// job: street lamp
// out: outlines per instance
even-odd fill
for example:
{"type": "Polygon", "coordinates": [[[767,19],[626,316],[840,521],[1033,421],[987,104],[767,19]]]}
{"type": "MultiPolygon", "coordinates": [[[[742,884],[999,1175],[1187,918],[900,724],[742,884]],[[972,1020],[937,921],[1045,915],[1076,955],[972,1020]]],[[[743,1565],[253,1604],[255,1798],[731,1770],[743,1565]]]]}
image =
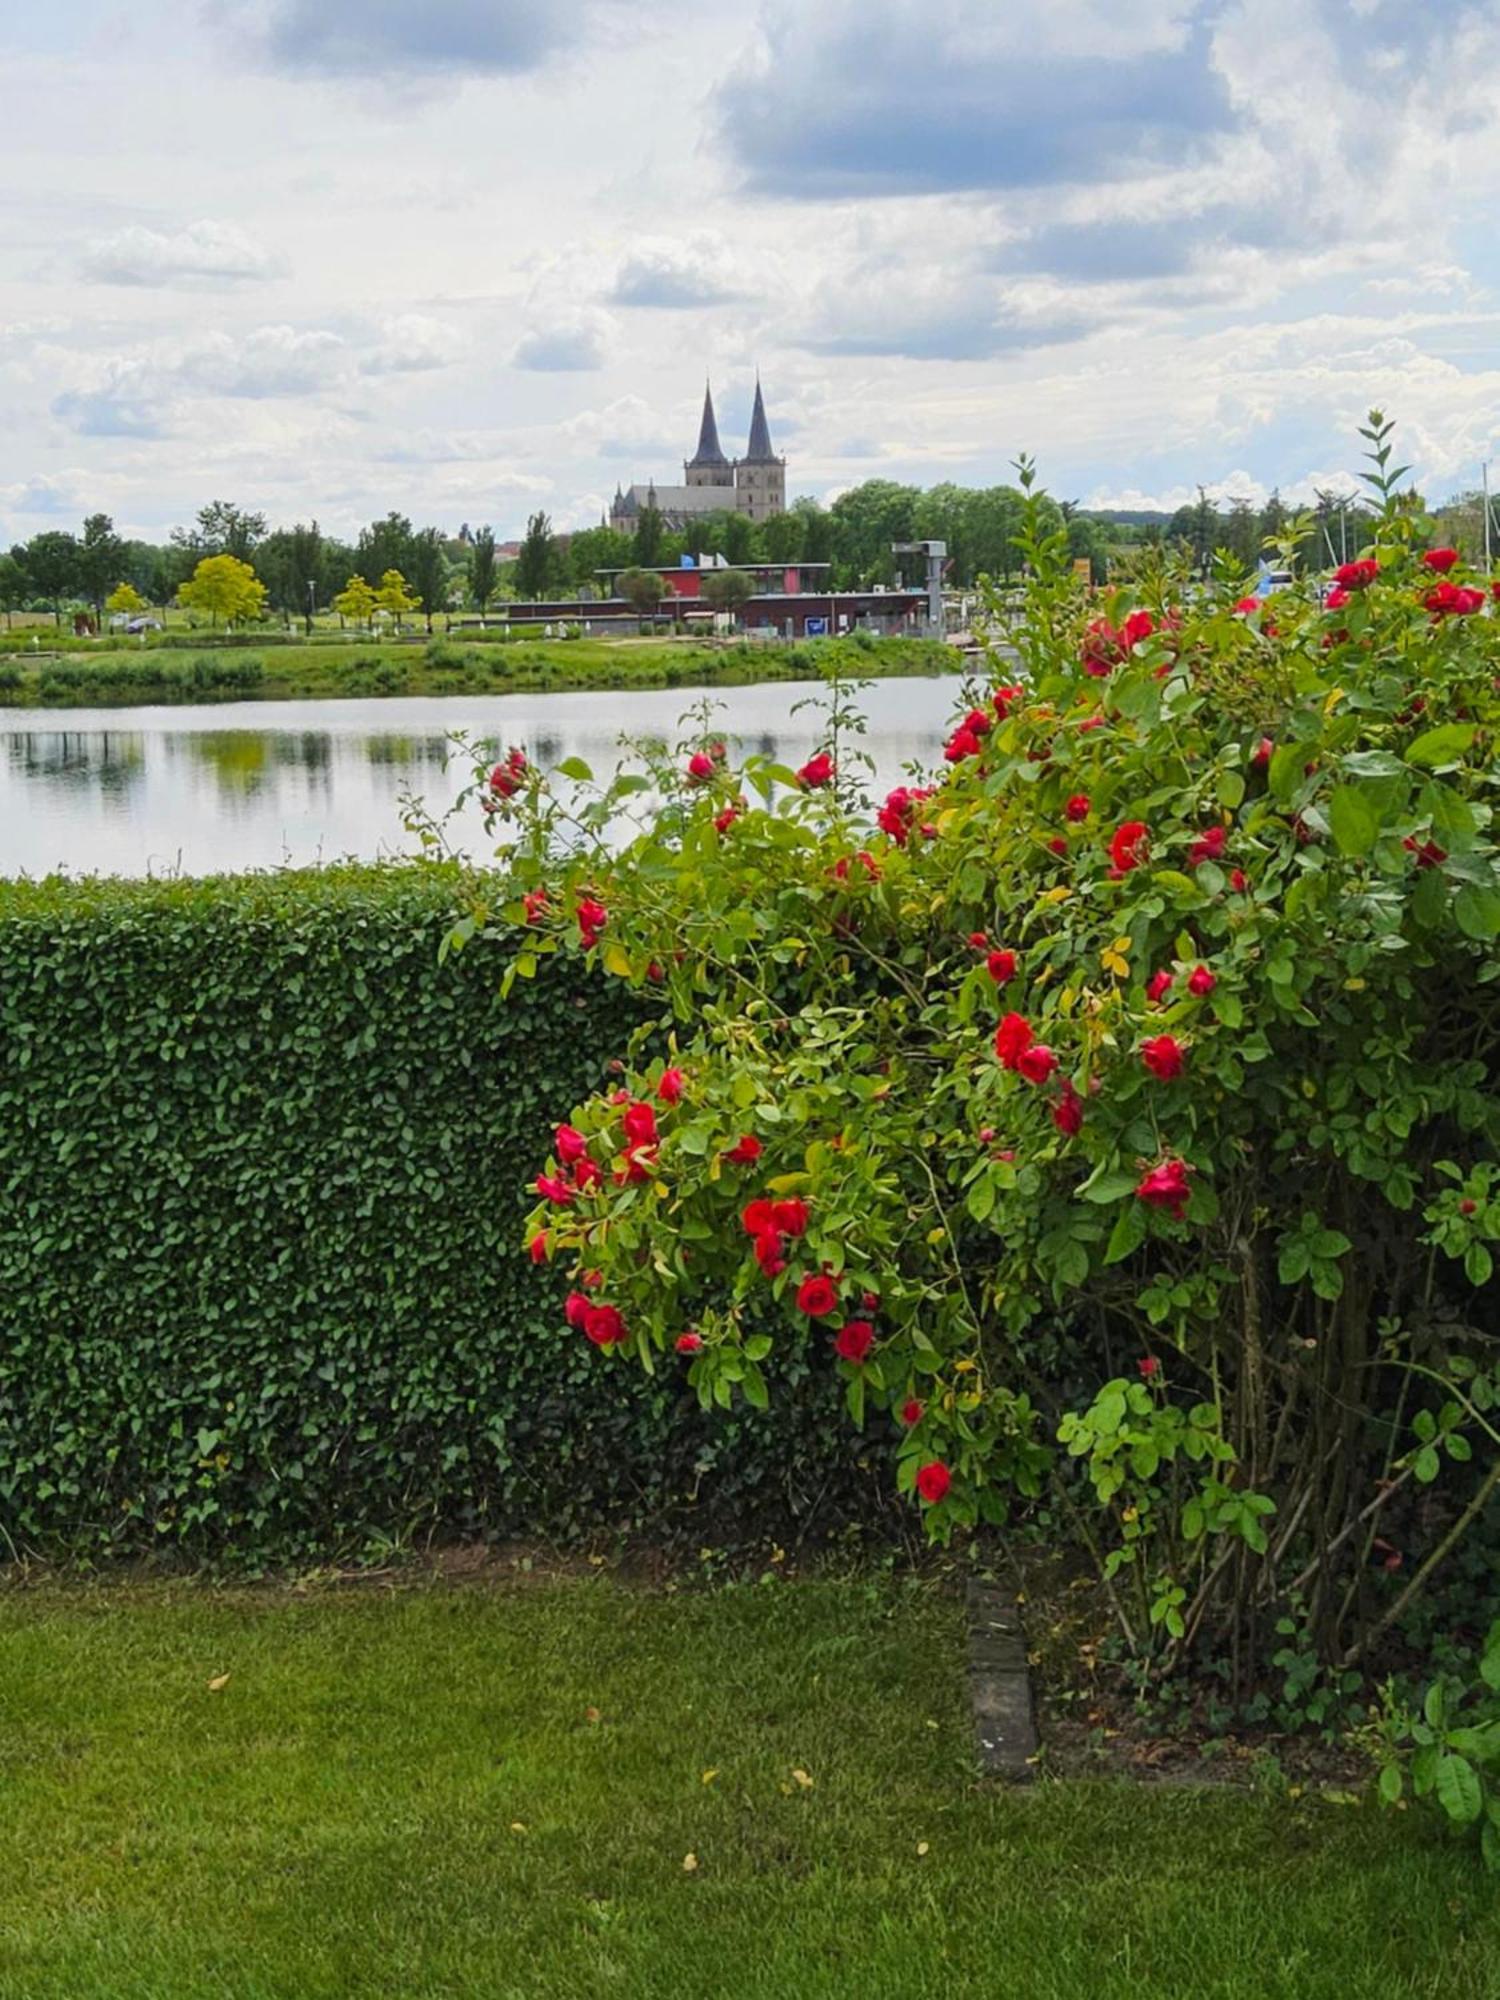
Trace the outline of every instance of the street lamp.
{"type": "Polygon", "coordinates": [[[315,581],[309,577],[307,584],[307,590],[308,606],[306,616],[306,635],[309,639],[312,635],[315,607],[315,581]]]}

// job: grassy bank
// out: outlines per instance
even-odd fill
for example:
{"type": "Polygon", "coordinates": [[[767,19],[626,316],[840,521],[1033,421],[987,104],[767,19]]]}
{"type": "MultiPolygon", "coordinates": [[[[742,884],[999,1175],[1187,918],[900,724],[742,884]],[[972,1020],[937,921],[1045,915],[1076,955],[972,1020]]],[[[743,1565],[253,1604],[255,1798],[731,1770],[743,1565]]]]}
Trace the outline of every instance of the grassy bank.
{"type": "Polygon", "coordinates": [[[28,2000],[282,2000],[374,1995],[741,2000],[1017,1995],[1017,2000],[1313,2000],[1492,1995],[1500,1942],[1494,1895],[1470,1859],[1412,1820],[1350,1803],[1073,1782],[1016,1794],[976,1780],[970,1760],[958,1603],[928,1585],[793,1582],[674,1594],[597,1579],[231,1594],[188,1585],[13,1592],[0,1600],[0,1994],[28,2000]]]}
{"type": "Polygon", "coordinates": [[[959,661],[950,648],[923,639],[863,637],[783,643],[662,639],[526,639],[465,643],[440,639],[423,643],[318,641],[258,649],[240,644],[190,650],[179,646],[69,647],[52,657],[13,652],[0,659],[0,705],[52,707],[230,700],[463,694],[730,684],[815,677],[833,669],[858,677],[954,671],[959,661]]]}

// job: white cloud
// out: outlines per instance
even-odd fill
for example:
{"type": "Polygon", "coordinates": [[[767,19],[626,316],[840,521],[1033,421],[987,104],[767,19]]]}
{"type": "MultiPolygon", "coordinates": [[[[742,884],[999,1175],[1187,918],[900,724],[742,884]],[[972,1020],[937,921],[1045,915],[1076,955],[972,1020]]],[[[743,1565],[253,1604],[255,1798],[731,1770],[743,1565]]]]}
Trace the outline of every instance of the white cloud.
{"type": "Polygon", "coordinates": [[[511,357],[513,367],[538,372],[586,372],[603,368],[616,326],[610,316],[595,309],[562,314],[550,324],[534,328],[521,338],[511,357]]]}
{"type": "Polygon", "coordinates": [[[638,238],[620,263],[610,295],[614,304],[647,308],[694,308],[726,303],[740,296],[745,280],[744,259],[736,259],[724,237],[716,232],[699,230],[683,236],[638,238]]]}
{"type": "Polygon", "coordinates": [[[361,359],[360,368],[364,374],[393,374],[416,373],[448,367],[465,356],[471,346],[467,335],[448,323],[419,313],[406,313],[385,319],[380,326],[378,344],[361,359]]]}
{"type": "Polygon", "coordinates": [[[83,278],[102,284],[149,287],[202,284],[217,285],[264,281],[279,275],[284,267],[253,235],[233,223],[202,220],[169,234],[140,225],[128,226],[91,242],[78,261],[83,278]]]}

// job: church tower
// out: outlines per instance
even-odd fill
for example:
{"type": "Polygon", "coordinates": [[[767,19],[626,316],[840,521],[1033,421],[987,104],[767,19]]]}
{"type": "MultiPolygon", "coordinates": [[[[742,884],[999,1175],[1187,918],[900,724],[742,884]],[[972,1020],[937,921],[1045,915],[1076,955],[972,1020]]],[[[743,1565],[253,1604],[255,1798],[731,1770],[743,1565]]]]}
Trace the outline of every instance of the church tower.
{"type": "Polygon", "coordinates": [[[697,449],[693,457],[684,463],[685,484],[689,487],[715,487],[732,488],[735,483],[735,469],[721,449],[710,386],[706,383],[704,403],[697,449]]]}
{"type": "Polygon", "coordinates": [[[736,462],[733,475],[736,492],[736,507],[753,521],[763,521],[785,512],[785,459],[776,455],[772,447],[761,386],[757,375],[754,403],[746,456],[736,462]]]}

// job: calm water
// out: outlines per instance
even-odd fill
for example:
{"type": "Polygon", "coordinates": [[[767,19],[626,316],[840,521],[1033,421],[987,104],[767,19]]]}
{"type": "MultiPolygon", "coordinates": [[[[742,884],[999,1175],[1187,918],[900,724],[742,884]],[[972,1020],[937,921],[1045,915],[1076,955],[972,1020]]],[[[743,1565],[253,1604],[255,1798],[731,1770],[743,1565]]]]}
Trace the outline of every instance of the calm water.
{"type": "MultiPolygon", "coordinates": [[[[620,759],[622,734],[678,740],[680,719],[698,696],[690,688],[648,691],[323,701],[56,711],[0,709],[0,873],[202,873],[398,854],[414,845],[402,826],[401,799],[412,791],[441,812],[470,780],[471,767],[450,742],[452,731],[490,742],[521,744],[546,767],[577,755],[603,774],[620,759]]],[[[877,680],[860,696],[880,790],[898,782],[910,761],[933,764],[959,693],[960,676],[877,680]]],[[[795,766],[815,749],[820,725],[812,712],[792,713],[794,703],[820,691],[814,684],[777,683],[715,690],[715,727],[740,753],[756,751],[795,766]]],[[[477,824],[470,853],[488,849],[477,824]]]]}

